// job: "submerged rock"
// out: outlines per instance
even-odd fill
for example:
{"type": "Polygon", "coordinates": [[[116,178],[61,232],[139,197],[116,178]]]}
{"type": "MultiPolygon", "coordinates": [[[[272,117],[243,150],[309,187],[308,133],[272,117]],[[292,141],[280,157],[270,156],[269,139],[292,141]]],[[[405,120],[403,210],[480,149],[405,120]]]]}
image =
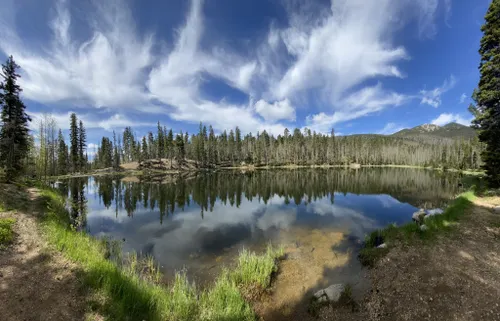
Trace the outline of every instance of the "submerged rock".
{"type": "Polygon", "coordinates": [[[424,219],[427,214],[424,209],[420,209],[420,210],[412,214],[412,220],[417,223],[422,223],[424,219]]]}
{"type": "Polygon", "coordinates": [[[493,208],[494,212],[496,213],[500,213],[500,206],[497,206],[493,208]]]}
{"type": "Polygon", "coordinates": [[[320,302],[334,302],[332,303],[338,302],[345,287],[345,285],[343,284],[333,284],[326,288],[318,291],[314,294],[314,297],[320,302]]]}

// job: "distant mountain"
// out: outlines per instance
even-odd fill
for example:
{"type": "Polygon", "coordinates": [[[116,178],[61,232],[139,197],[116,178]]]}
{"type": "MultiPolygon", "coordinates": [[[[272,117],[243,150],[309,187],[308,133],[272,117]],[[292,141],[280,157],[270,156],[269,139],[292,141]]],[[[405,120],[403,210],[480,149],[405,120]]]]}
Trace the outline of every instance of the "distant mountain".
{"type": "Polygon", "coordinates": [[[404,129],[400,131],[393,134],[393,136],[403,137],[426,136],[446,138],[474,138],[477,134],[475,130],[467,126],[462,125],[457,123],[450,123],[444,126],[440,126],[432,124],[425,124],[412,128],[408,129],[404,129]]]}

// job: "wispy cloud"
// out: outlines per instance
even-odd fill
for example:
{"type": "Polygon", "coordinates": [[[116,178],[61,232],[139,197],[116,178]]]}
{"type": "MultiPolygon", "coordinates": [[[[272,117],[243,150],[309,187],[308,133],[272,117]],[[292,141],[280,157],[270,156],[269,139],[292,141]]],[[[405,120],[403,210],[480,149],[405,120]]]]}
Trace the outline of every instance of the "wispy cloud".
{"type": "Polygon", "coordinates": [[[308,127],[319,132],[326,133],[330,132],[332,126],[338,123],[354,119],[378,112],[388,107],[400,106],[412,97],[392,92],[384,91],[380,83],[373,87],[367,87],[348,96],[340,103],[341,108],[330,115],[323,112],[313,115],[308,116],[306,120],[308,127]]]}
{"type": "Polygon", "coordinates": [[[449,78],[445,80],[442,86],[435,88],[431,90],[424,90],[426,89],[420,91],[421,99],[421,104],[426,104],[436,108],[440,106],[442,102],[441,97],[443,94],[450,90],[456,85],[456,79],[452,74],[449,78]]]}
{"type": "MultiPolygon", "coordinates": [[[[139,127],[150,127],[155,126],[155,123],[132,120],[123,114],[114,114],[103,119],[94,114],[83,114],[79,113],[78,118],[83,121],[84,125],[87,129],[93,129],[100,128],[109,131],[118,128],[123,128],[128,126],[139,127]]],[[[70,116],[72,111],[65,113],[51,113],[50,115],[55,121],[58,127],[65,130],[70,128],[70,116]]],[[[28,112],[32,119],[30,125],[32,130],[38,130],[38,123],[43,119],[44,113],[38,112],[28,112]]]]}
{"type": "Polygon", "coordinates": [[[377,132],[378,134],[385,135],[390,135],[403,129],[408,128],[392,122],[389,123],[387,123],[384,128],[377,132]]]}
{"type": "MultiPolygon", "coordinates": [[[[104,108],[114,114],[108,120],[97,120],[89,117],[89,125],[109,129],[131,123],[123,115],[130,110],[160,114],[166,114],[175,121],[194,123],[201,121],[212,124],[217,131],[240,125],[245,132],[266,130],[273,133],[282,132],[286,125],[298,121],[296,107],[306,108],[307,124],[319,131],[327,131],[335,124],[369,115],[387,108],[405,103],[412,95],[383,89],[382,84],[372,85],[388,77],[404,79],[406,75],[398,64],[409,58],[409,54],[403,46],[397,44],[395,34],[408,23],[417,21],[418,35],[431,38],[436,32],[435,19],[439,2],[444,1],[447,8],[448,0],[347,0],[333,1],[316,15],[306,10],[288,10],[288,24],[280,28],[272,23],[266,38],[245,53],[217,43],[212,43],[204,21],[202,0],[192,0],[185,22],[176,31],[173,42],[163,46],[163,39],[155,32],[139,32],[131,11],[125,0],[91,1],[93,10],[75,24],[70,13],[70,1],[56,0],[52,17],[47,24],[50,36],[43,49],[34,47],[20,37],[14,19],[17,2],[7,0],[0,16],[0,50],[6,54],[12,54],[23,68],[21,81],[26,99],[49,104],[68,105],[72,108],[83,107],[104,108]],[[221,81],[246,95],[246,100],[215,99],[203,90],[207,75],[221,81]],[[73,32],[86,24],[87,32],[73,32]],[[156,51],[160,46],[170,48],[160,54],[156,51]],[[87,39],[78,39],[77,35],[90,34],[87,39]]],[[[443,86],[430,91],[421,91],[422,103],[438,106],[441,102],[440,95],[453,86],[455,81],[452,76],[443,86]]]]}
{"type": "Polygon", "coordinates": [[[464,93],[463,93],[460,98],[460,103],[462,104],[467,100],[468,96],[464,93]]]}
{"type": "Polygon", "coordinates": [[[455,122],[464,125],[468,126],[471,124],[472,118],[472,117],[467,118],[462,116],[458,114],[446,113],[442,113],[435,119],[431,121],[431,123],[437,125],[442,126],[452,122],[455,122]]]}

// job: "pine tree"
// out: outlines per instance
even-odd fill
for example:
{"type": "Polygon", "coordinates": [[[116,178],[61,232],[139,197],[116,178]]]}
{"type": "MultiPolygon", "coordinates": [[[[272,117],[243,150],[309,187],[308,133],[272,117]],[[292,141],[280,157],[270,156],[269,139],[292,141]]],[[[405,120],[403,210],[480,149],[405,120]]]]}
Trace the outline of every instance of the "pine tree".
{"type": "Polygon", "coordinates": [[[488,184],[493,188],[500,188],[500,82],[500,0],[493,0],[490,5],[485,17],[485,23],[481,28],[484,35],[481,41],[479,51],[481,58],[479,69],[481,74],[478,87],[473,96],[476,104],[470,108],[476,118],[473,122],[474,127],[479,129],[479,140],[487,144],[482,156],[484,163],[483,167],[486,171],[488,184]]]}
{"type": "Polygon", "coordinates": [[[142,159],[145,160],[149,159],[149,155],[147,141],[145,136],[143,136],[142,141],[142,159]]]}
{"type": "Polygon", "coordinates": [[[217,165],[217,161],[216,140],[214,131],[211,125],[209,127],[208,150],[208,162],[210,166],[214,166],[217,165]]]}
{"type": "Polygon", "coordinates": [[[160,122],[158,122],[157,137],[157,155],[158,159],[164,158],[164,146],[165,148],[164,142],[164,138],[165,136],[162,128],[160,124],[160,122]]]}
{"type": "Polygon", "coordinates": [[[174,148],[174,142],[173,133],[172,129],[170,129],[166,138],[166,143],[167,147],[168,155],[170,159],[170,166],[172,169],[172,161],[174,157],[175,153],[174,148]]]}
{"type": "Polygon", "coordinates": [[[87,162],[85,155],[86,153],[86,132],[82,121],[80,119],[79,123],[78,134],[78,151],[79,157],[78,155],[79,163],[79,170],[81,171],[85,171],[87,162]]]}
{"type": "Polygon", "coordinates": [[[68,149],[64,139],[64,137],[61,130],[59,130],[58,137],[58,172],[60,175],[64,175],[68,172],[67,168],[68,160],[68,149]]]}
{"type": "Polygon", "coordinates": [[[32,121],[25,111],[26,107],[20,98],[20,93],[22,90],[17,83],[17,79],[21,76],[15,72],[19,67],[15,62],[11,55],[2,66],[2,73],[1,75],[3,79],[0,83],[0,106],[2,107],[1,120],[3,124],[0,133],[0,166],[5,168],[7,181],[12,181],[23,170],[24,158],[28,155],[29,147],[29,135],[28,122],[32,121]]]}
{"type": "Polygon", "coordinates": [[[70,117],[70,152],[71,168],[72,172],[73,172],[77,171],[78,167],[79,151],[79,143],[78,122],[77,117],[75,113],[72,113],[70,117]]]}
{"type": "Polygon", "coordinates": [[[241,147],[242,149],[241,142],[241,132],[238,126],[235,129],[236,151],[236,161],[238,161],[238,163],[241,159],[241,147]]]}
{"type": "Polygon", "coordinates": [[[185,147],[182,132],[176,136],[175,142],[175,146],[177,150],[177,157],[178,167],[180,168],[182,165],[184,161],[185,155],[185,147]]]}
{"type": "Polygon", "coordinates": [[[113,156],[113,167],[115,170],[119,169],[120,165],[120,159],[116,137],[115,131],[113,131],[113,143],[114,147],[113,156]]]}

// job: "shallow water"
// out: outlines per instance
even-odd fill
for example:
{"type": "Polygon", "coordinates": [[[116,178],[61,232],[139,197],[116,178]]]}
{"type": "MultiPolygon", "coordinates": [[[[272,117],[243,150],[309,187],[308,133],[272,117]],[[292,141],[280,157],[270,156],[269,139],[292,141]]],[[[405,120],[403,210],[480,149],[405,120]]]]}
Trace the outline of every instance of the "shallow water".
{"type": "Polygon", "coordinates": [[[189,276],[202,285],[216,276],[223,265],[231,265],[243,246],[260,252],[269,242],[284,245],[289,257],[283,264],[282,272],[285,276],[276,282],[290,291],[281,291],[284,297],[275,299],[289,302],[303,292],[339,281],[356,284],[361,270],[355,254],[362,240],[367,233],[392,223],[400,224],[410,221],[412,213],[421,207],[429,209],[442,207],[458,190],[459,177],[455,175],[443,175],[435,171],[395,168],[364,168],[357,170],[334,169],[280,170],[260,170],[252,172],[226,171],[199,174],[191,179],[170,179],[168,183],[139,182],[133,179],[121,179],[106,177],[76,178],[60,182],[57,187],[77,204],[71,211],[75,223],[92,235],[122,240],[124,250],[135,250],[140,253],[153,255],[167,276],[185,267],[189,276]]]}

